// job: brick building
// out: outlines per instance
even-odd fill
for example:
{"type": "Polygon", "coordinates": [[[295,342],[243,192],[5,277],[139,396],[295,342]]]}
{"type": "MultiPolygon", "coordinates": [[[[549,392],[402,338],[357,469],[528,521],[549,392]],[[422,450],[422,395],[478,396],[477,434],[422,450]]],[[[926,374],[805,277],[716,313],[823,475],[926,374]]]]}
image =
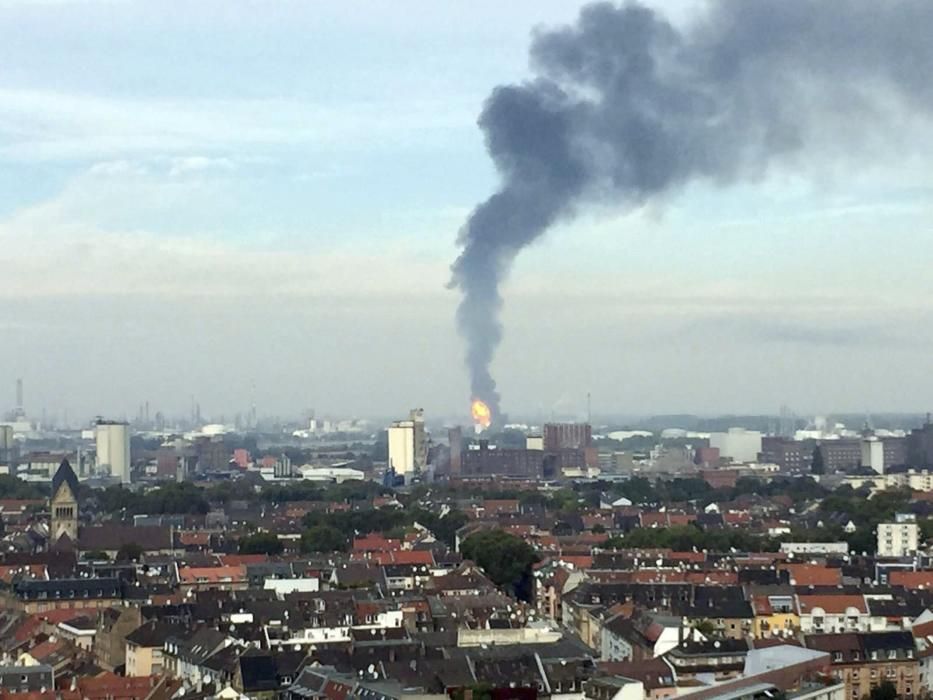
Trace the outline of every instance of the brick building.
{"type": "Polygon", "coordinates": [[[549,423],[544,425],[543,440],[545,451],[554,452],[567,449],[582,450],[592,446],[592,433],[591,426],[587,423],[549,423]]]}
{"type": "Polygon", "coordinates": [[[541,478],[543,474],[544,460],[544,453],[539,450],[490,448],[488,441],[480,441],[479,445],[466,450],[461,454],[461,476],[466,477],[495,476],[526,477],[541,478]]]}
{"type": "Polygon", "coordinates": [[[805,443],[787,438],[775,436],[764,436],[762,440],[762,451],[760,455],[760,462],[778,464],[782,472],[805,472],[810,470],[812,456],[812,446],[808,448],[805,443]]]}

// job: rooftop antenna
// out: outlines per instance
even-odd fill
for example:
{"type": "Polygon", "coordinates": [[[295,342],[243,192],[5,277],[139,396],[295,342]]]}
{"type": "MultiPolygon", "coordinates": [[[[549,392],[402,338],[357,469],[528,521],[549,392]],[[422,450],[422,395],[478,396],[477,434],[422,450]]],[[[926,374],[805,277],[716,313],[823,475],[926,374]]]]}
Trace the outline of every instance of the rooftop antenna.
{"type": "Polygon", "coordinates": [[[591,402],[591,393],[587,391],[587,423],[592,425],[591,402]]]}

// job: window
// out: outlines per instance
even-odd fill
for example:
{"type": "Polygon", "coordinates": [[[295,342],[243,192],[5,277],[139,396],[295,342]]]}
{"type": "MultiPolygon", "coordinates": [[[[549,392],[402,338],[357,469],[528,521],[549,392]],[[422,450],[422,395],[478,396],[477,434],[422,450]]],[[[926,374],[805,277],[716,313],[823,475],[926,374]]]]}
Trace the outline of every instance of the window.
{"type": "Polygon", "coordinates": [[[843,658],[843,653],[838,651],[833,653],[833,661],[836,662],[842,662],[843,658]]]}

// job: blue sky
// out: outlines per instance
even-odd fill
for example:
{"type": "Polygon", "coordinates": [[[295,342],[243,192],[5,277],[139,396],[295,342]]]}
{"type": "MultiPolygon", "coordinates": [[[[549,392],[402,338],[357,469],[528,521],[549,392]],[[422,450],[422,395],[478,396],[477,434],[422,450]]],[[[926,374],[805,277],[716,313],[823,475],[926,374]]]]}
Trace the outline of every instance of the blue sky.
{"type": "MultiPolygon", "coordinates": [[[[467,386],[452,316],[457,297],[445,287],[458,229],[471,207],[495,187],[496,179],[474,120],[493,86],[527,75],[527,45],[534,26],[570,22],[582,3],[560,0],[500,2],[215,2],[0,0],[0,259],[6,272],[0,286],[0,354],[12,395],[13,377],[23,375],[31,409],[68,410],[72,416],[132,414],[144,399],[169,412],[184,412],[195,395],[207,413],[231,417],[255,398],[262,412],[400,415],[413,404],[449,416],[464,411],[467,386]]],[[[933,390],[929,363],[933,242],[927,125],[901,125],[914,144],[855,167],[775,171],[760,181],[722,191],[699,186],[634,213],[603,206],[558,229],[520,259],[507,286],[506,337],[494,367],[512,413],[580,413],[589,389],[597,411],[618,413],[762,411],[786,403],[803,411],[926,410],[933,390]]],[[[698,9],[686,1],[654,3],[680,22],[698,9]]]]}

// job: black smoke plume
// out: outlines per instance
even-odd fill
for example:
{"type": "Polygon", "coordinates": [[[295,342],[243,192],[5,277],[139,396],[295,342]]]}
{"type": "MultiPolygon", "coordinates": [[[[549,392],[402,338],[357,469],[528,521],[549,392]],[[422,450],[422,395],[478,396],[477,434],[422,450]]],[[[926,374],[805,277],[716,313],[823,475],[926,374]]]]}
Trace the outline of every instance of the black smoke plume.
{"type": "Polygon", "coordinates": [[[495,87],[478,120],[502,182],[498,191],[474,209],[459,236],[462,252],[452,267],[452,285],[463,293],[456,320],[466,341],[472,392],[499,414],[499,397],[489,367],[502,336],[500,287],[517,254],[556,223],[572,216],[579,205],[595,201],[631,208],[699,180],[721,185],[761,178],[776,161],[797,168],[828,158],[858,155],[899,133],[899,118],[913,114],[928,115],[933,105],[933,0],[724,0],[709,3],[707,12],[686,28],[676,27],[661,15],[637,3],[588,5],[574,26],[535,34],[531,50],[533,78],[521,84],[495,87]]]}

